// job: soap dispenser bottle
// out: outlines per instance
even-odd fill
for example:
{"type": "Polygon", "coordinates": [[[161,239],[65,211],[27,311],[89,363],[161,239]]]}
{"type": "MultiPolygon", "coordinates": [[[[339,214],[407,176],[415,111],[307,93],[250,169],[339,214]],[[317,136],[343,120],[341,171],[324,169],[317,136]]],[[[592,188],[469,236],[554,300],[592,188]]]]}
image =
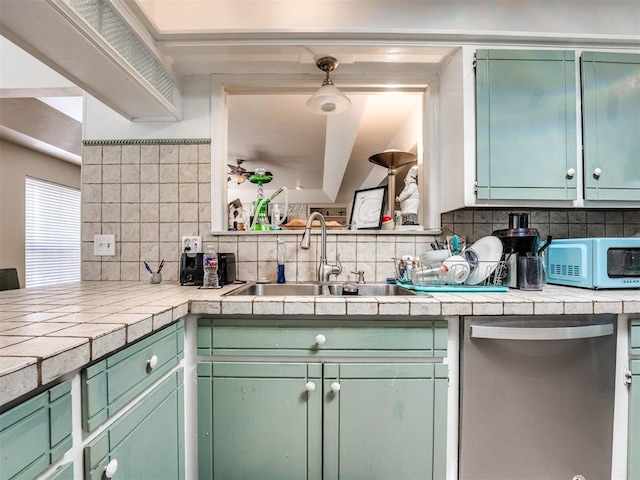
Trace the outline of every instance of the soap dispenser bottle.
{"type": "Polygon", "coordinates": [[[277,283],[281,284],[286,283],[285,272],[285,268],[286,246],[284,240],[279,239],[277,243],[277,283]]]}

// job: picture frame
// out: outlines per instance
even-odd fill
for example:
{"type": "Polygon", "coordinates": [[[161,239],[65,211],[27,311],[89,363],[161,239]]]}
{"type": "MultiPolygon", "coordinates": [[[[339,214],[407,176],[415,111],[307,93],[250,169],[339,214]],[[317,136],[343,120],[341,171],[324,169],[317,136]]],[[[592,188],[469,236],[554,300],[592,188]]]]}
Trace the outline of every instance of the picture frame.
{"type": "Polygon", "coordinates": [[[380,229],[381,227],[387,190],[387,186],[382,186],[354,191],[354,196],[349,223],[352,230],[371,229],[380,229]]]}

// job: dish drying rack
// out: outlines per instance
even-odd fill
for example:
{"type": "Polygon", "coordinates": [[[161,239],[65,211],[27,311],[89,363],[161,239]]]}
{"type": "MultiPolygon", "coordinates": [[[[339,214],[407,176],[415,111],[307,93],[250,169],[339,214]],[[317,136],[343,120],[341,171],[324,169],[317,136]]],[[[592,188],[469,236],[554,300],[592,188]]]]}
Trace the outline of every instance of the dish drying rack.
{"type": "Polygon", "coordinates": [[[469,284],[465,282],[457,283],[452,279],[460,278],[461,270],[467,268],[462,264],[449,264],[441,274],[421,275],[427,268],[434,272],[442,262],[423,266],[419,259],[415,259],[410,266],[402,259],[394,258],[396,284],[407,289],[425,292],[504,292],[508,291],[508,287],[502,283],[506,280],[508,266],[503,260],[495,262],[481,261],[469,262],[470,270],[469,278],[475,271],[475,276],[483,279],[477,283],[469,284]]]}

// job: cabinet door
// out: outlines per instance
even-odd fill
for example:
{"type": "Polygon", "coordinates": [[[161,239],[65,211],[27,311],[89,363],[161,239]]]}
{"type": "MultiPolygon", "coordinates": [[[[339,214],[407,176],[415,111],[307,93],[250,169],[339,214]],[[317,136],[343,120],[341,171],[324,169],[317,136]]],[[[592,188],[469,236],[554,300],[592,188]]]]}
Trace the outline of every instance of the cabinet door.
{"type": "Polygon", "coordinates": [[[208,480],[255,479],[293,480],[322,478],[321,465],[322,392],[320,364],[252,362],[215,362],[198,364],[198,432],[199,478],[208,480]],[[305,391],[306,382],[313,382],[314,391],[305,391]]]}
{"type": "Polygon", "coordinates": [[[640,360],[631,360],[630,365],[632,376],[630,388],[629,409],[628,453],[628,469],[627,478],[631,480],[640,479],[640,360]]]}
{"type": "Polygon", "coordinates": [[[324,377],[324,478],[369,479],[428,479],[445,477],[446,448],[447,365],[430,363],[416,364],[325,364],[324,377]]]}
{"type": "Polygon", "coordinates": [[[179,370],[167,378],[150,393],[119,418],[85,447],[85,478],[92,480],[103,479],[106,466],[118,462],[114,478],[131,479],[175,480],[184,479],[185,466],[184,453],[184,408],[183,371],[179,370]]]}
{"type": "Polygon", "coordinates": [[[476,55],[477,175],[477,197],[481,199],[576,200],[577,188],[576,86],[575,53],[570,51],[478,50],[476,55]]]}
{"type": "Polygon", "coordinates": [[[72,447],[72,414],[71,381],[66,381],[47,390],[0,415],[0,479],[20,480],[33,478],[59,458],[72,447]]]}
{"type": "Polygon", "coordinates": [[[585,196],[586,200],[615,200],[640,201],[640,54],[630,54],[595,52],[584,52],[582,56],[583,126],[585,196]]]}

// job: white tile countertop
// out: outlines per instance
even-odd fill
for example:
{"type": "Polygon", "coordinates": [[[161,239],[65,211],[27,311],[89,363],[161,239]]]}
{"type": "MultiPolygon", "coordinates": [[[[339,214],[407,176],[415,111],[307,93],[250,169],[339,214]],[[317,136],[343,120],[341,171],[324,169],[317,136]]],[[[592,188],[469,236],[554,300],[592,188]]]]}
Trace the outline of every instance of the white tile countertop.
{"type": "Polygon", "coordinates": [[[188,314],[243,315],[294,315],[339,316],[343,315],[390,316],[528,315],[597,314],[640,314],[640,290],[618,290],[596,291],[548,285],[540,292],[514,290],[504,293],[437,293],[430,296],[357,297],[309,296],[281,297],[221,296],[237,286],[228,286],[218,290],[206,290],[169,283],[154,285],[144,282],[102,282],[96,281],[0,292],[0,406],[64,375],[79,370],[90,363],[167,325],[188,314]]]}

